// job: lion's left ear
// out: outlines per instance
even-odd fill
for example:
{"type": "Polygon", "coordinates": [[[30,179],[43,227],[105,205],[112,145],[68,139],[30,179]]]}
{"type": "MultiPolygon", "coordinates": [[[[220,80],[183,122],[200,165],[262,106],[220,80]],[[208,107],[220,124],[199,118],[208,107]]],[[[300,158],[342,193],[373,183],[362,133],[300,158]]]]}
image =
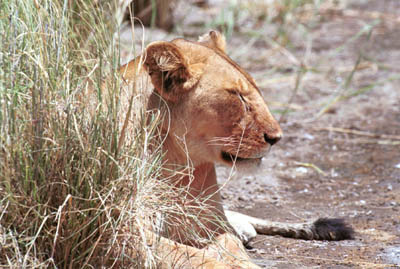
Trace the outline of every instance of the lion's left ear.
{"type": "Polygon", "coordinates": [[[150,76],[155,89],[164,99],[172,102],[176,102],[187,92],[193,87],[196,82],[189,69],[188,63],[177,46],[170,42],[159,41],[151,43],[146,49],[145,59],[144,64],[150,76]]]}

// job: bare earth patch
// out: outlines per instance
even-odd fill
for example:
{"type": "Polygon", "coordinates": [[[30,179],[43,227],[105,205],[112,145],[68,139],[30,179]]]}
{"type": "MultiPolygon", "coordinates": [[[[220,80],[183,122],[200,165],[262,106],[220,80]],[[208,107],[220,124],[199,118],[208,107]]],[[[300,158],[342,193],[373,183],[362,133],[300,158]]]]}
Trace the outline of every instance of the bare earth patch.
{"type": "MultiPolygon", "coordinates": [[[[399,19],[400,6],[396,1],[369,1],[369,4],[351,4],[352,16],[347,16],[343,13],[331,14],[315,28],[311,30],[313,45],[309,63],[313,66],[318,66],[319,72],[307,73],[302,80],[302,86],[293,100],[293,112],[288,114],[282,124],[284,137],[264,160],[262,170],[249,176],[238,175],[224,192],[225,202],[243,213],[279,221],[305,221],[322,217],[344,217],[357,231],[355,240],[338,242],[305,241],[260,235],[251,244],[253,256],[265,267],[284,268],[395,268],[400,266],[400,64],[400,36],[398,30],[400,22],[387,21],[383,18],[372,31],[369,41],[364,37],[351,42],[352,37],[374,19],[367,16],[372,4],[375,12],[384,12],[399,19]],[[348,89],[342,91],[340,85],[350,74],[361,52],[364,59],[359,64],[348,89]],[[333,104],[322,114],[320,110],[341,94],[345,95],[362,89],[369,89],[364,92],[333,104]],[[391,2],[394,9],[385,10],[386,2],[391,2]],[[339,53],[335,50],[346,43],[339,53]]],[[[267,101],[287,102],[294,88],[295,74],[275,74],[277,79],[265,78],[265,96],[267,101]]],[[[304,58],[304,46],[300,45],[291,51],[299,60],[304,58]]],[[[251,72],[255,77],[262,78],[263,67],[259,66],[251,72]]],[[[271,102],[272,110],[283,109],[271,102]]],[[[291,63],[283,64],[284,60],[279,63],[289,69],[291,63]]],[[[228,173],[220,168],[221,178],[228,173]]],[[[266,58],[266,67],[270,64],[266,58]]],[[[249,66],[251,59],[246,59],[249,66]]]]}

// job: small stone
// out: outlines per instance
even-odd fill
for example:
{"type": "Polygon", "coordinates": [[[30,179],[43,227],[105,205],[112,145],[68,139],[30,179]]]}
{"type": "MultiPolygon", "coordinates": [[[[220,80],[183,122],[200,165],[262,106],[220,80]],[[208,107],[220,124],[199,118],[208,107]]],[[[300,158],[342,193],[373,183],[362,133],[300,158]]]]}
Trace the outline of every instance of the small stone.
{"type": "Polygon", "coordinates": [[[304,174],[308,172],[308,169],[304,167],[297,167],[296,170],[296,172],[304,174]]]}
{"type": "Polygon", "coordinates": [[[312,140],[314,140],[314,136],[310,134],[306,133],[303,135],[305,139],[312,140]]]}
{"type": "Polygon", "coordinates": [[[356,203],[359,205],[366,205],[366,201],[365,200],[361,200],[356,203]]]}

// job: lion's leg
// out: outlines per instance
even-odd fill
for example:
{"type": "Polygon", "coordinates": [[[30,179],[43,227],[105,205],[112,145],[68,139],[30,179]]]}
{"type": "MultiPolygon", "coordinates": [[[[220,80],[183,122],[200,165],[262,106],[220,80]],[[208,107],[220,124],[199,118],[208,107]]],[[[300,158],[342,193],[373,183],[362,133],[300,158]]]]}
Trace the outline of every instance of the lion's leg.
{"type": "Polygon", "coordinates": [[[240,239],[234,235],[230,233],[225,233],[220,235],[216,238],[215,243],[209,245],[204,249],[207,249],[208,253],[213,253],[212,255],[222,261],[227,265],[231,266],[233,268],[256,269],[260,269],[260,267],[255,264],[251,262],[251,260],[246,251],[240,239]]]}
{"type": "Polygon", "coordinates": [[[233,227],[243,241],[246,242],[255,236],[254,232],[267,235],[280,235],[286,237],[309,240],[335,240],[333,241],[351,239],[354,233],[353,229],[341,219],[333,219],[321,218],[314,222],[304,223],[288,223],[274,222],[261,219],[245,215],[237,212],[226,210],[225,213],[229,222],[233,227]],[[253,230],[248,226],[252,226],[253,230]]]}
{"type": "Polygon", "coordinates": [[[225,214],[229,223],[235,231],[237,235],[243,243],[247,243],[248,242],[252,239],[256,237],[257,233],[256,229],[254,227],[251,223],[248,218],[249,216],[236,212],[228,210],[225,210],[225,214]]]}
{"type": "Polygon", "coordinates": [[[172,240],[157,235],[149,230],[145,232],[147,246],[152,248],[161,262],[161,268],[183,268],[222,269],[237,269],[241,268],[246,269],[258,269],[261,268],[251,262],[240,240],[232,234],[227,233],[219,235],[216,239],[214,243],[210,244],[203,248],[197,248],[182,244],[172,240]]]}
{"type": "Polygon", "coordinates": [[[217,260],[215,253],[205,248],[201,249],[183,244],[158,235],[150,231],[146,231],[145,234],[147,246],[152,249],[152,252],[155,253],[160,263],[160,268],[182,268],[186,269],[193,268],[200,268],[204,269],[221,268],[227,269],[232,268],[217,260]]]}

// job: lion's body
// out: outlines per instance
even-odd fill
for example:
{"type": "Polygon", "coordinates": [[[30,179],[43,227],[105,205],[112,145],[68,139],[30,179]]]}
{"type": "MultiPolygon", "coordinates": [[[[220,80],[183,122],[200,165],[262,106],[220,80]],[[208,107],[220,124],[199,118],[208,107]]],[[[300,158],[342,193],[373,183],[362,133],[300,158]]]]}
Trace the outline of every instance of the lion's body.
{"type": "MultiPolygon", "coordinates": [[[[148,87],[147,110],[157,109],[168,114],[161,128],[165,165],[175,170],[186,169],[188,174],[170,177],[171,184],[187,188],[188,192],[186,203],[192,206],[205,207],[204,211],[200,210],[196,221],[173,217],[167,221],[165,244],[167,253],[172,245],[176,251],[188,251],[178,257],[193,255],[189,268],[196,265],[206,268],[232,268],[232,257],[218,256],[214,246],[206,246],[187,238],[181,223],[186,224],[196,231],[199,236],[208,239],[213,239],[222,244],[242,261],[237,263],[240,268],[259,268],[250,262],[242,246],[229,231],[233,232],[223,209],[215,172],[215,163],[238,167],[255,166],[259,164],[261,159],[280,138],[282,134],[279,125],[269,111],[253,79],[225,54],[225,40],[219,33],[212,31],[207,35],[203,36],[199,42],[192,42],[181,39],[177,39],[170,42],[155,42],[146,47],[146,53],[120,68],[125,85],[140,84],[136,87],[148,87]],[[203,255],[203,261],[196,261],[203,255]]],[[[249,223],[259,232],[263,230],[271,234],[282,234],[282,230],[276,229],[276,225],[283,227],[284,225],[258,222],[254,219],[249,218],[249,223]]],[[[121,98],[130,99],[132,94],[127,86],[121,98]]],[[[229,220],[233,219],[232,224],[235,230],[240,233],[234,222],[235,214],[228,214],[229,220]]],[[[287,230],[300,228],[294,226],[284,227],[287,230]]],[[[310,239],[312,236],[296,237],[310,239]]],[[[239,218],[245,219],[241,214],[239,218]]]]}

